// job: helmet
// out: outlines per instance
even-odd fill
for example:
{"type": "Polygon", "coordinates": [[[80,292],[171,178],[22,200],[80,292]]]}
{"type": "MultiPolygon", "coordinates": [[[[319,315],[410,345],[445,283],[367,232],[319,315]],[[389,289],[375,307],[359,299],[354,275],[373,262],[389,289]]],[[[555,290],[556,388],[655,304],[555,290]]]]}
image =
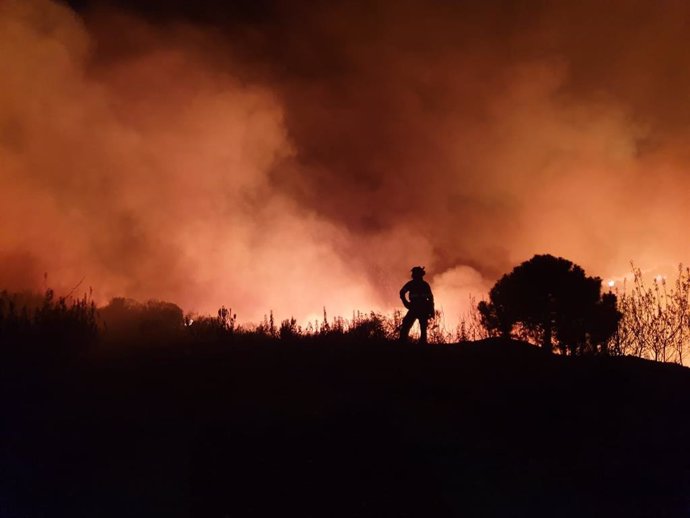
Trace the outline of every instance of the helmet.
{"type": "Polygon", "coordinates": [[[413,275],[417,275],[424,276],[426,272],[425,271],[424,267],[420,266],[416,266],[411,269],[412,276],[413,275]]]}

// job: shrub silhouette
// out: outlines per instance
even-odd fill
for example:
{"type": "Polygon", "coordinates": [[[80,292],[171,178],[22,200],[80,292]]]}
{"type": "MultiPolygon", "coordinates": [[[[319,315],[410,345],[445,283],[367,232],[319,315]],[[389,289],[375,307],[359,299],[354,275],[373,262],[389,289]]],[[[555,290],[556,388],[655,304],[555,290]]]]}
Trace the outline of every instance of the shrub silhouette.
{"type": "Polygon", "coordinates": [[[279,330],[279,336],[281,340],[294,340],[298,338],[303,334],[300,328],[297,324],[297,320],[293,317],[289,319],[282,320],[279,330]]]}
{"type": "Polygon", "coordinates": [[[140,303],[133,299],[119,298],[113,298],[108,305],[99,309],[98,313],[107,336],[112,340],[121,340],[126,339],[136,341],[142,340],[157,342],[169,340],[178,337],[184,326],[183,310],[178,306],[169,302],[150,300],[145,303],[140,303]]]}
{"type": "Polygon", "coordinates": [[[601,296],[601,279],[597,277],[588,277],[581,267],[563,258],[546,255],[536,255],[531,259],[515,267],[512,272],[503,276],[490,291],[490,300],[480,302],[478,307],[484,327],[492,334],[509,337],[516,331],[520,337],[541,344],[545,352],[551,353],[554,343],[564,352],[573,355],[585,352],[606,352],[605,343],[615,332],[621,315],[616,308],[616,295],[609,293],[601,296]]]}
{"type": "Polygon", "coordinates": [[[618,298],[618,306],[623,315],[616,333],[609,342],[612,353],[618,355],[632,355],[662,361],[672,361],[683,364],[685,355],[690,348],[690,268],[678,265],[676,278],[667,280],[663,277],[654,277],[649,284],[644,281],[642,271],[633,264],[631,281],[629,285],[624,282],[620,293],[616,287],[618,298]]]}
{"type": "Polygon", "coordinates": [[[347,336],[351,337],[359,341],[383,341],[392,338],[387,329],[385,316],[374,312],[367,314],[358,314],[353,320],[346,332],[347,336]]]}
{"type": "Polygon", "coordinates": [[[213,342],[230,340],[234,336],[238,330],[237,321],[237,315],[233,313],[231,309],[222,306],[218,309],[216,317],[205,315],[194,315],[190,314],[185,317],[184,324],[188,336],[194,342],[213,342]]]}

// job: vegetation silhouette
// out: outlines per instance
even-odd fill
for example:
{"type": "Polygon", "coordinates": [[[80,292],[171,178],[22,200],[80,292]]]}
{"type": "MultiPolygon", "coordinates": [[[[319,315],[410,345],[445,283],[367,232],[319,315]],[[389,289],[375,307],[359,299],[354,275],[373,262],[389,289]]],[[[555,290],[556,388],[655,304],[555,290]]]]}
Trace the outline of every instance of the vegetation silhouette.
{"type": "Polygon", "coordinates": [[[400,332],[400,342],[408,341],[409,333],[415,321],[419,321],[420,333],[420,343],[427,343],[427,329],[429,319],[433,318],[435,312],[433,295],[430,286],[423,278],[426,272],[424,268],[420,266],[416,266],[411,269],[411,274],[412,280],[408,281],[400,290],[400,298],[408,311],[402,321],[400,332]]]}
{"type": "Polygon", "coordinates": [[[0,291],[0,361],[13,356],[30,355],[46,358],[68,354],[75,354],[88,348],[95,344],[99,337],[96,305],[88,294],[78,298],[61,296],[57,298],[53,289],[47,289],[43,295],[32,293],[10,293],[6,291],[0,291]]]}
{"type": "Polygon", "coordinates": [[[614,293],[601,293],[601,279],[597,277],[588,277],[582,268],[568,260],[548,255],[537,255],[515,267],[510,273],[503,276],[490,290],[489,301],[481,301],[478,306],[483,325],[491,333],[497,333],[504,337],[510,337],[518,325],[518,332],[540,342],[544,351],[551,354],[554,341],[561,351],[572,355],[600,351],[605,353],[608,340],[615,334],[621,314],[617,309],[617,299],[614,293]]]}
{"type": "MultiPolygon", "coordinates": [[[[189,315],[170,302],[115,299],[99,310],[87,295],[80,298],[1,293],[0,298],[0,466],[0,516],[167,516],[196,517],[296,515],[308,517],[453,516],[627,516],[687,516],[690,509],[690,414],[690,369],[621,355],[632,350],[632,326],[649,321],[667,338],[680,336],[667,326],[685,326],[686,272],[661,313],[650,290],[623,292],[617,299],[635,307],[603,348],[596,321],[583,321],[571,343],[569,326],[561,333],[561,316],[551,321],[557,351],[576,355],[546,355],[529,343],[501,336],[474,341],[482,315],[476,308],[452,338],[464,342],[444,345],[399,345],[402,314],[354,313],[351,319],[327,316],[304,327],[293,318],[277,322],[271,312],[256,326],[240,325],[232,310],[222,306],[215,315],[189,315]]],[[[510,332],[543,342],[543,329],[515,319],[510,332]]],[[[568,283],[571,269],[590,288],[589,299],[599,284],[553,257],[568,283]]],[[[567,293],[552,291],[552,305],[567,293]]],[[[639,349],[652,356],[656,344],[639,349]]]]}
{"type": "Polygon", "coordinates": [[[632,265],[632,280],[615,286],[615,291],[618,297],[618,308],[623,315],[616,332],[609,341],[609,350],[616,355],[629,355],[647,358],[665,362],[672,361],[683,365],[687,352],[690,347],[690,268],[679,265],[675,279],[667,279],[662,276],[655,276],[650,283],[646,282],[640,269],[632,265]]]}
{"type": "Polygon", "coordinates": [[[101,326],[110,342],[121,342],[129,337],[137,337],[142,340],[156,342],[174,340],[183,328],[185,323],[183,310],[175,304],[156,300],[150,300],[145,303],[140,303],[135,300],[117,297],[113,299],[105,306],[98,311],[101,326]]]}

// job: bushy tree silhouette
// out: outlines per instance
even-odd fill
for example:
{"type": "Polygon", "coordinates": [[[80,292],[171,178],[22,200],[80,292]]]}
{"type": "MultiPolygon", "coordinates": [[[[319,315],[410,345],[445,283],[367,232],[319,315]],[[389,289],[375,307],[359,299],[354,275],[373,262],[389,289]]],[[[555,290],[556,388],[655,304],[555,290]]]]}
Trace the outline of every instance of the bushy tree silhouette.
{"type": "Polygon", "coordinates": [[[515,267],[512,272],[503,276],[490,291],[490,300],[480,302],[478,307],[484,327],[492,334],[509,337],[517,330],[525,337],[541,344],[544,350],[550,353],[555,343],[563,353],[578,354],[584,352],[605,351],[605,343],[615,332],[621,316],[616,307],[616,295],[609,293],[601,296],[601,278],[586,276],[582,268],[568,260],[550,255],[536,255],[529,260],[515,267]]]}
{"type": "Polygon", "coordinates": [[[122,340],[163,342],[170,341],[183,330],[185,323],[182,309],[174,303],[156,300],[150,300],[145,303],[141,303],[135,300],[118,297],[111,300],[109,304],[99,309],[98,313],[103,327],[112,341],[122,340]]]}

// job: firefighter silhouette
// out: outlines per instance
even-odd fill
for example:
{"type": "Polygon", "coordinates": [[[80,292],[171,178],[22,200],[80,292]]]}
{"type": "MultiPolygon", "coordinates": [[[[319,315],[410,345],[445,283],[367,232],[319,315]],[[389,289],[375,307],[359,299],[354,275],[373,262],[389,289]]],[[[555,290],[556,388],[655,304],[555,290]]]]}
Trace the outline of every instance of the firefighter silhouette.
{"type": "Polygon", "coordinates": [[[421,343],[427,343],[427,328],[429,319],[434,316],[434,301],[432,292],[430,286],[423,278],[426,272],[422,266],[416,266],[411,269],[412,279],[405,284],[400,291],[400,297],[404,306],[409,310],[403,319],[400,334],[400,341],[407,341],[410,330],[416,319],[419,321],[421,334],[420,339],[421,343]]]}

